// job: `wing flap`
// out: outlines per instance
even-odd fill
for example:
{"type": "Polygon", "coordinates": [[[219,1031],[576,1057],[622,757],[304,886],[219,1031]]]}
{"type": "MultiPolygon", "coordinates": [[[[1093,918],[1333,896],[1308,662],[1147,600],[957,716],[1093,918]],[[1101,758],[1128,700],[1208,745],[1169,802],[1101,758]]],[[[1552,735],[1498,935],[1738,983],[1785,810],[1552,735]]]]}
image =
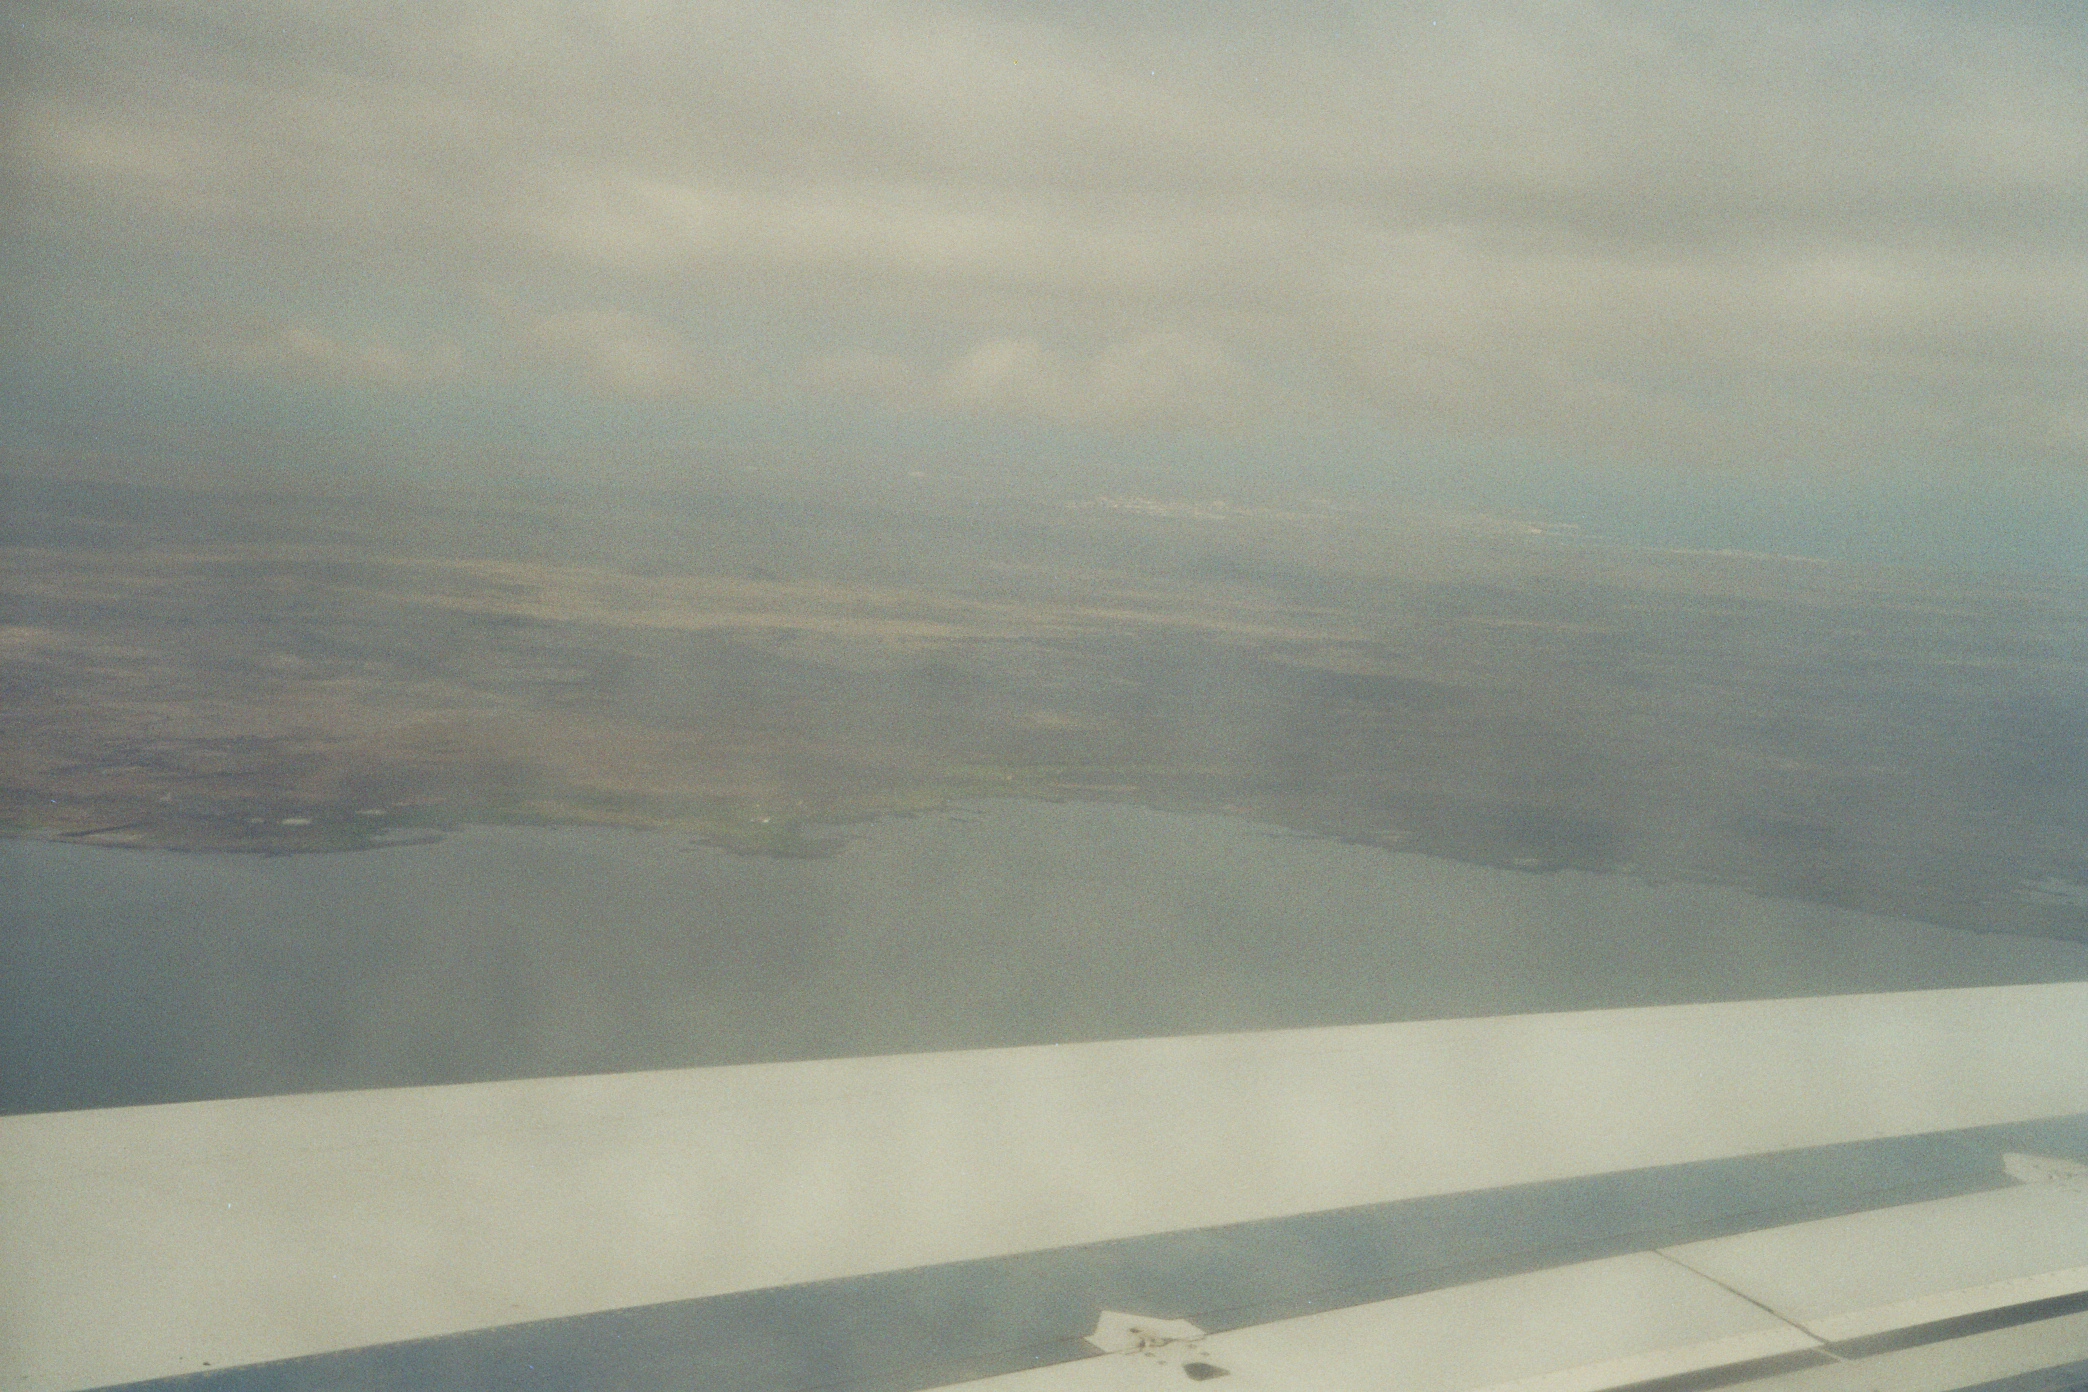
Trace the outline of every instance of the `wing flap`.
{"type": "MultiPolygon", "coordinates": [[[[1179,1389],[1188,1380],[1224,1379],[1227,1392],[1306,1387],[1322,1392],[1479,1392],[1607,1392],[1657,1378],[1717,1369],[1816,1348],[1818,1341],[1748,1301],[1653,1253],[1639,1253],[1516,1275],[1218,1333],[1143,1341],[1110,1354],[964,1384],[981,1392],[1096,1392],[1120,1388],[1179,1389]]],[[[1144,1321],[1149,1328],[1165,1329],[1176,1322],[1144,1321]]]]}
{"type": "Polygon", "coordinates": [[[1671,1258],[1759,1302],[1828,1342],[1849,1341],[2088,1291],[2088,1189],[2047,1181],[1665,1248],[1671,1258]]]}
{"type": "MultiPolygon", "coordinates": [[[[1307,1385],[1323,1392],[1372,1392],[1392,1385],[1404,1392],[1613,1392],[1692,1374],[1725,1373],[1739,1379],[1817,1350],[1825,1364],[1830,1343],[2043,1300],[2088,1288],[2088,1268],[2063,1264],[2088,1253],[2088,1189],[2066,1183],[2031,1183],[1516,1275],[1208,1335],[1176,1322],[1144,1321],[1153,1337],[1107,1344],[1116,1354],[969,1383],[983,1392],[1092,1392],[1120,1388],[1180,1388],[1183,1375],[1225,1376],[1234,1392],[1307,1385]]],[[[1946,1365],[1941,1353],[1912,1364],[1946,1365]]]]}

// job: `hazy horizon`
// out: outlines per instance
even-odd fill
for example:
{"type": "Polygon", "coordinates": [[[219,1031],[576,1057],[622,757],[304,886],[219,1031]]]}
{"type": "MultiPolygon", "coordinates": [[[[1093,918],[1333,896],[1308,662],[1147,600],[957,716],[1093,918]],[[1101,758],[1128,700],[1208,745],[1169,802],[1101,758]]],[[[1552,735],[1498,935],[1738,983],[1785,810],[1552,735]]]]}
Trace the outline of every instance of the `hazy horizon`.
{"type": "Polygon", "coordinates": [[[12,336],[0,457],[14,473],[246,487],[690,483],[762,473],[851,487],[1285,492],[1587,520],[1639,541],[1880,559],[2079,569],[2088,515],[2088,20],[2064,5],[1113,6],[922,3],[834,6],[330,7],[252,4],[14,8],[5,271],[12,336]]]}

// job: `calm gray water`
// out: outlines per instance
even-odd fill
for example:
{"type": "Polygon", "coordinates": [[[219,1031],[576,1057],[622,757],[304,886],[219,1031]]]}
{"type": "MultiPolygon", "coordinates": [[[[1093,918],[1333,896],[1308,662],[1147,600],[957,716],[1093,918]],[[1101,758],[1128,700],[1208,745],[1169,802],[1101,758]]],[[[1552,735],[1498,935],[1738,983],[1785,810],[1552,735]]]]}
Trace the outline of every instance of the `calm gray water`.
{"type": "Polygon", "coordinates": [[[20,841],[0,843],[5,942],[0,961],[0,1104],[9,1112],[671,1066],[1637,1004],[2088,978],[2088,946],[1966,933],[1721,890],[1582,873],[1524,874],[1308,838],[1234,819],[1113,806],[1000,802],[865,827],[842,855],[818,862],[739,857],[662,834],[586,829],[471,828],[437,844],[346,855],[278,857],[187,855],[20,841]]]}

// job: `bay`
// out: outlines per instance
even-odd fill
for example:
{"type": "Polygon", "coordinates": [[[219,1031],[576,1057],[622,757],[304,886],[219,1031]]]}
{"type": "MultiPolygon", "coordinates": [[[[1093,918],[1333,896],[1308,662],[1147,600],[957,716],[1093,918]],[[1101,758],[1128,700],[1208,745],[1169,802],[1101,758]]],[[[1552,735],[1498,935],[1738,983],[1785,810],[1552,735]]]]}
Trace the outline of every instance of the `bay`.
{"type": "Polygon", "coordinates": [[[438,843],[351,854],[274,857],[178,854],[19,840],[0,843],[0,1108],[10,1113],[308,1091],[1111,1038],[1797,995],[2088,978],[2088,946],[1965,932],[1725,889],[1580,872],[1526,873],[1339,843],[1232,818],[1124,806],[997,801],[851,828],[848,848],[823,861],[738,856],[664,833],[582,828],[466,827],[438,843]]]}

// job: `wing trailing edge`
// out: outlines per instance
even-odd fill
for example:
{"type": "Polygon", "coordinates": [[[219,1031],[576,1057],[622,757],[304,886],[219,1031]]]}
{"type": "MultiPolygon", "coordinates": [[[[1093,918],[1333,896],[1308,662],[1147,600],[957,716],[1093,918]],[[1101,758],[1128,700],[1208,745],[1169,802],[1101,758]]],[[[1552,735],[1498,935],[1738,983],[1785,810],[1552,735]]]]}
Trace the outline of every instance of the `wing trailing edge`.
{"type": "MultiPolygon", "coordinates": [[[[1906,1388],[1923,1368],[1946,1370],[1964,1364],[1962,1318],[2020,1312],[2025,1326],[2042,1321],[2053,1299],[2088,1291],[2088,1188],[2065,1182],[2067,1161],[2011,1166],[2046,1178],[1955,1198],[1903,1205],[1511,1276],[1209,1334],[1191,1322],[1107,1313],[1090,1341],[1109,1354],[953,1386],[984,1392],[1161,1392],[1224,1377],[1227,1392],[1308,1388],[1320,1392],[1624,1392],[1693,1377],[1690,1386],[1807,1385],[1805,1370],[1857,1363],[1882,1352],[1880,1336],[1892,1335],[1928,1349],[1877,1365],[1899,1380],[1858,1386],[1906,1388]]],[[[2088,1356],[2088,1316],[2059,1320],[2060,1328],[1986,1341],[2029,1353],[2032,1361],[2005,1373],[2088,1356]]]]}

